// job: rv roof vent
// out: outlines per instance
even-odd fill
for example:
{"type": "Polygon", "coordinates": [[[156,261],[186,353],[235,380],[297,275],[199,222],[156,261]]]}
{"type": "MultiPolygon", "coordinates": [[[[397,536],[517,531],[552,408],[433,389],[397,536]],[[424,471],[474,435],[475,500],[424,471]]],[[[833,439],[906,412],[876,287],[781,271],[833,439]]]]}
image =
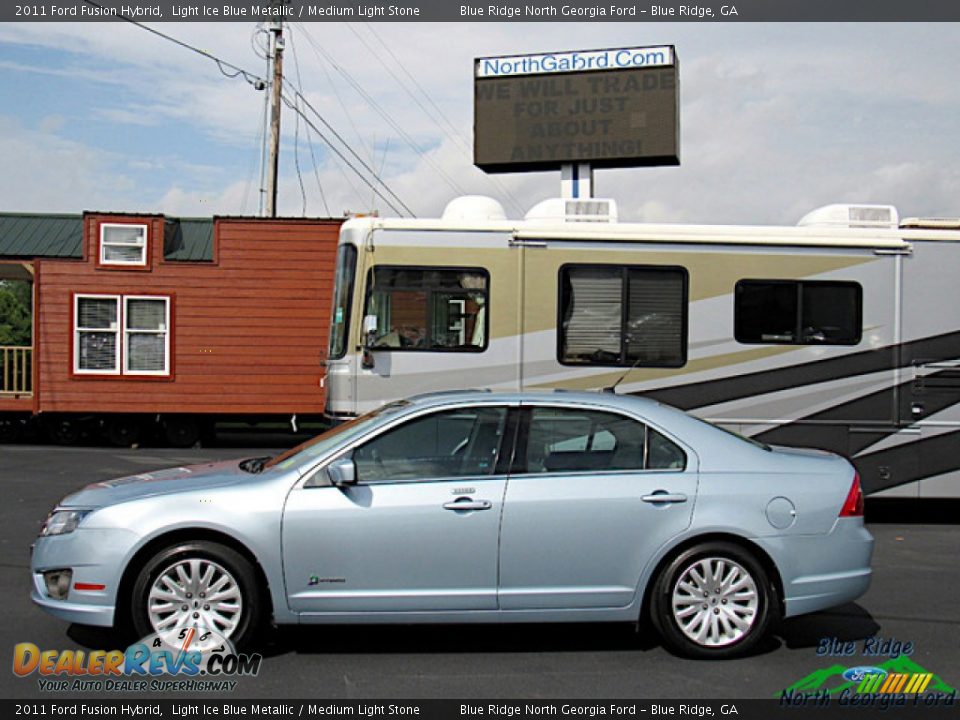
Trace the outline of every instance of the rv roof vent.
{"type": "Polygon", "coordinates": [[[456,198],[448,203],[442,215],[442,219],[466,221],[471,220],[506,220],[506,214],[501,204],[495,199],[485,196],[470,195],[456,198]]]}
{"type": "Polygon", "coordinates": [[[895,207],[888,205],[860,205],[832,204],[811,211],[800,220],[798,225],[802,227],[830,226],[835,227],[862,228],[896,228],[898,224],[898,213],[895,207]]]}
{"type": "Polygon", "coordinates": [[[590,198],[586,199],[550,198],[537,204],[526,214],[525,219],[529,221],[550,221],[601,223],[615,223],[617,219],[617,208],[615,200],[590,198]]]}
{"type": "Polygon", "coordinates": [[[899,226],[903,228],[934,229],[942,229],[955,230],[960,229],[960,218],[948,218],[944,217],[926,218],[912,217],[903,219],[899,226]]]}

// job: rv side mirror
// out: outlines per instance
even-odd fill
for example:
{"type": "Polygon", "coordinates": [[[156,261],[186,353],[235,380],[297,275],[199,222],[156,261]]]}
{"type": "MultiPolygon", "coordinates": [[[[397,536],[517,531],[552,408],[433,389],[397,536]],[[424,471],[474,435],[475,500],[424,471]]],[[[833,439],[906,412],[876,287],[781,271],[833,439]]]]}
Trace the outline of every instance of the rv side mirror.
{"type": "Polygon", "coordinates": [[[343,487],[356,484],[357,480],[356,473],[356,466],[352,458],[348,457],[337,460],[327,467],[327,472],[331,482],[336,487],[343,487]]]}
{"type": "Polygon", "coordinates": [[[378,326],[378,319],[376,315],[366,315],[363,320],[363,324],[362,329],[365,347],[371,347],[375,339],[378,326]]]}
{"type": "Polygon", "coordinates": [[[378,324],[378,319],[376,315],[365,315],[363,321],[362,329],[363,345],[363,351],[361,364],[363,369],[373,369],[375,364],[374,358],[371,351],[375,343],[378,324]]]}
{"type": "Polygon", "coordinates": [[[364,347],[362,353],[361,364],[362,368],[366,370],[372,370],[375,366],[375,360],[372,352],[369,347],[364,347]]]}

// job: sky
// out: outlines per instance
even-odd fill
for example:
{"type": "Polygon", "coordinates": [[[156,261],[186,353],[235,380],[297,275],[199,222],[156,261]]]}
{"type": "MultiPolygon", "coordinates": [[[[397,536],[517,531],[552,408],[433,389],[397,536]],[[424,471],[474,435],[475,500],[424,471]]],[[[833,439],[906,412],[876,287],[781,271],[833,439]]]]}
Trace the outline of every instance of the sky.
{"type": "MultiPolygon", "coordinates": [[[[511,217],[520,217],[539,200],[560,195],[559,171],[487,175],[472,166],[473,60],[478,56],[667,44],[675,45],[680,68],[681,166],[596,171],[595,196],[615,198],[623,221],[793,225],[812,208],[832,203],[894,204],[903,216],[960,216],[960,102],[958,26],[953,24],[647,23],[292,23],[286,30],[285,76],[418,217],[436,216],[457,195],[478,194],[496,197],[511,217]]],[[[85,211],[154,212],[176,217],[259,214],[265,95],[243,79],[224,76],[216,64],[128,23],[0,23],[0,212],[79,213],[85,211]]],[[[349,211],[396,215],[286,106],[283,115],[278,209],[283,216],[338,217],[349,211]]],[[[253,23],[158,23],[160,30],[265,78],[262,29],[253,23]]],[[[305,108],[312,122],[329,134],[322,121],[305,108]]]]}

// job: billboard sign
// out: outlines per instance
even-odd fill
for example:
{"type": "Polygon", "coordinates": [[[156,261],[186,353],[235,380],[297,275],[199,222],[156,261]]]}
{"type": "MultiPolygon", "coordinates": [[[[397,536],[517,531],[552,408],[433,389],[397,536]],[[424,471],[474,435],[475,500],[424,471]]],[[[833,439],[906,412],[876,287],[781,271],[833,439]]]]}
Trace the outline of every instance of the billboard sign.
{"type": "Polygon", "coordinates": [[[475,60],[475,103],[474,164],[489,173],[555,169],[567,163],[589,163],[595,167],[618,167],[679,164],[679,90],[677,58],[673,46],[657,46],[480,58],[475,60]]]}

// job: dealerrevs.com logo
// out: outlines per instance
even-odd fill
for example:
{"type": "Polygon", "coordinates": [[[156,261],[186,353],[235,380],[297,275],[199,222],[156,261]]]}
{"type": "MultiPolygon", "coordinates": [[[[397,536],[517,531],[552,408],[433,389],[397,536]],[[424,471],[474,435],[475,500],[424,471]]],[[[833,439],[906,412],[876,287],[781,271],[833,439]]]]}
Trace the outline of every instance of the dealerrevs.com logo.
{"type": "Polygon", "coordinates": [[[228,640],[216,633],[192,628],[184,628],[174,638],[151,635],[122,650],[41,650],[35,643],[25,642],[15,645],[13,656],[13,673],[22,678],[37,676],[38,689],[49,692],[142,692],[146,691],[219,692],[234,690],[238,683],[237,677],[258,675],[262,659],[261,654],[237,654],[228,640]]]}

